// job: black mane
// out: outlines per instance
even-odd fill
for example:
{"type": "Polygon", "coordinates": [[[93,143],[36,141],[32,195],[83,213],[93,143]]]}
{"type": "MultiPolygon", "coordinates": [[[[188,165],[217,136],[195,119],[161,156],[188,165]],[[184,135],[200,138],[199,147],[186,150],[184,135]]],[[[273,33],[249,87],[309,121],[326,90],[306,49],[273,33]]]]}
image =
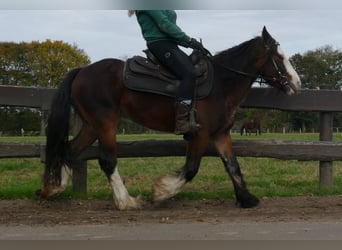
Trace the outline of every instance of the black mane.
{"type": "Polygon", "coordinates": [[[241,69],[242,66],[245,65],[246,61],[250,61],[249,59],[254,57],[256,54],[256,48],[255,48],[258,43],[262,38],[260,37],[256,37],[252,39],[251,39],[229,49],[222,51],[217,54],[213,56],[213,62],[222,65],[236,68],[237,69],[241,69]],[[245,57],[248,56],[247,58],[245,57]]]}

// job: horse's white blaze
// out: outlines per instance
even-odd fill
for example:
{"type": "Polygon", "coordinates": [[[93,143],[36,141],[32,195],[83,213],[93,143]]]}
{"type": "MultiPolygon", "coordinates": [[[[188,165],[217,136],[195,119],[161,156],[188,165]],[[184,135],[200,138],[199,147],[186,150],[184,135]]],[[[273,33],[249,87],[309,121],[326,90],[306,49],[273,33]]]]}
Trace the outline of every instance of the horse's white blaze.
{"type": "Polygon", "coordinates": [[[285,67],[287,72],[291,77],[290,82],[292,93],[289,94],[294,94],[298,92],[300,90],[301,82],[299,77],[297,73],[294,69],[287,57],[285,55],[283,51],[279,45],[277,49],[277,50],[279,54],[283,56],[283,63],[285,67]]]}
{"type": "Polygon", "coordinates": [[[110,179],[110,183],[113,190],[113,195],[114,201],[116,208],[120,210],[131,209],[137,209],[141,208],[142,204],[142,201],[138,198],[134,198],[130,196],[124,184],[118,171],[118,167],[117,165],[114,172],[111,176],[110,179]]]}
{"type": "Polygon", "coordinates": [[[185,179],[179,176],[165,176],[161,178],[160,178],[154,183],[153,188],[153,201],[156,202],[160,202],[169,198],[175,195],[180,192],[186,181],[185,179]]]}

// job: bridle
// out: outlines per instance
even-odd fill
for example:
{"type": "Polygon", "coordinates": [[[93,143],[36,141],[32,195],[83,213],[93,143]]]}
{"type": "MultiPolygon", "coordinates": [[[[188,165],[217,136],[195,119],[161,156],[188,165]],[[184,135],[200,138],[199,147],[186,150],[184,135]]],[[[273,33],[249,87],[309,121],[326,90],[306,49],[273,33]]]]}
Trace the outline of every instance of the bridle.
{"type": "Polygon", "coordinates": [[[284,73],[280,71],[279,67],[276,62],[272,56],[272,53],[281,45],[277,42],[275,40],[271,47],[269,47],[266,45],[265,44],[266,52],[267,54],[268,52],[268,56],[271,57],[272,63],[277,73],[277,77],[263,77],[265,80],[273,82],[277,82],[283,87],[285,87],[289,85],[287,78],[284,73]]]}
{"type": "Polygon", "coordinates": [[[280,44],[278,42],[274,41],[275,42],[271,45],[264,45],[266,50],[266,56],[270,58],[275,69],[278,75],[274,77],[266,76],[259,74],[253,74],[235,69],[231,67],[220,64],[214,63],[217,65],[222,68],[230,71],[240,75],[255,79],[259,79],[258,83],[267,83],[265,82],[279,83],[281,87],[286,88],[289,84],[289,83],[285,74],[280,71],[279,67],[276,62],[272,56],[274,51],[276,51],[276,50],[280,44]]]}

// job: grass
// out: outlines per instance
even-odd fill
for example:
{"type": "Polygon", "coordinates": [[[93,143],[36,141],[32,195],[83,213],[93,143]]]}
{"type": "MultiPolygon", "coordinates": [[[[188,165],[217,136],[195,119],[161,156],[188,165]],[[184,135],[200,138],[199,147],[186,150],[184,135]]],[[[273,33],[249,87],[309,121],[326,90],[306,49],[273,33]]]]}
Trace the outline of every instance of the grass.
{"type": "Polygon", "coordinates": [[[0,159],[0,199],[5,199],[33,198],[35,190],[41,185],[40,176],[42,172],[42,166],[39,159],[0,159]]]}
{"type": "MultiPolygon", "coordinates": [[[[334,162],[334,188],[330,189],[319,188],[318,161],[285,161],[267,158],[238,157],[239,162],[250,191],[260,197],[271,197],[309,195],[329,195],[342,194],[342,162],[334,162]]],[[[184,163],[184,157],[170,157],[152,158],[125,158],[119,159],[119,170],[131,195],[143,194],[148,200],[151,196],[151,187],[154,179],[174,172],[181,168],[184,163]]],[[[44,168],[39,159],[0,159],[0,199],[36,199],[34,192],[41,187],[41,176],[44,168]]],[[[194,180],[186,185],[183,191],[174,198],[178,199],[234,199],[234,193],[232,185],[219,159],[215,157],[205,157],[202,161],[200,171],[194,180]]],[[[88,193],[85,195],[73,193],[70,186],[65,192],[58,199],[78,198],[85,199],[111,199],[112,192],[105,176],[98,166],[97,161],[88,161],[88,193]]],[[[277,139],[300,140],[317,140],[318,134],[293,134],[289,135],[275,134],[266,134],[261,137],[233,135],[233,139],[277,139]]],[[[168,139],[180,139],[173,135],[120,135],[118,140],[168,139]]],[[[32,138],[26,137],[0,137],[0,141],[14,142],[31,141],[45,141],[44,137],[36,137],[32,138]]],[[[334,140],[342,140],[342,135],[334,135],[334,140]]]]}
{"type": "MultiPolygon", "coordinates": [[[[291,140],[302,140],[315,141],[319,140],[319,133],[292,133],[288,134],[276,133],[264,133],[260,136],[256,136],[253,134],[249,136],[242,136],[237,133],[233,133],[231,137],[235,140],[242,139],[254,140],[261,139],[268,139],[291,140]]],[[[178,136],[171,134],[162,134],[157,133],[153,134],[135,134],[125,135],[119,134],[117,137],[118,141],[143,140],[149,139],[170,140],[180,140],[182,136],[178,136]]],[[[0,136],[0,142],[45,142],[45,137],[41,136],[26,136],[22,137],[18,136],[16,137],[12,137],[0,136]]],[[[342,141],[342,133],[334,133],[333,138],[334,141],[342,141]]]]}

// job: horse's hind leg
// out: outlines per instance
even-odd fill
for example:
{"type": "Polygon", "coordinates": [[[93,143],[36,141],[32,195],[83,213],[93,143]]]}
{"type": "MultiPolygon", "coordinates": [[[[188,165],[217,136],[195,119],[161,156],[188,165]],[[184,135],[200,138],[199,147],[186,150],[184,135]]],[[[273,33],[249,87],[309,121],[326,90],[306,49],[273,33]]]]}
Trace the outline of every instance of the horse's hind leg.
{"type": "Polygon", "coordinates": [[[231,138],[229,134],[227,135],[223,135],[215,141],[215,145],[217,150],[224,165],[226,170],[231,178],[234,187],[237,204],[238,205],[244,208],[247,208],[256,206],[259,204],[259,200],[253,195],[249,192],[247,188],[241,172],[239,164],[235,156],[232,152],[232,147],[231,138]]]}
{"type": "Polygon", "coordinates": [[[76,137],[69,142],[69,152],[68,163],[63,165],[61,171],[61,184],[59,188],[58,189],[58,193],[64,191],[67,186],[69,178],[72,174],[72,163],[77,161],[77,158],[82,151],[87,147],[94,143],[96,139],[96,135],[91,127],[87,123],[83,123],[82,127],[76,137]]]}
{"type": "Polygon", "coordinates": [[[63,192],[66,188],[68,184],[69,178],[72,174],[72,169],[73,163],[78,162],[77,158],[82,151],[96,140],[95,134],[93,130],[88,124],[84,123],[80,131],[77,136],[68,143],[68,147],[66,163],[61,167],[61,181],[59,186],[55,186],[52,190],[51,187],[47,196],[51,196],[63,192]]]}
{"type": "Polygon", "coordinates": [[[99,137],[100,148],[101,152],[100,156],[99,161],[100,166],[106,175],[111,186],[113,191],[113,195],[114,203],[117,209],[122,210],[135,209],[139,209],[143,206],[143,201],[140,197],[136,198],[130,196],[124,184],[118,171],[117,159],[116,154],[117,149],[116,142],[116,129],[111,126],[110,127],[101,129],[101,134],[99,137]]]}

